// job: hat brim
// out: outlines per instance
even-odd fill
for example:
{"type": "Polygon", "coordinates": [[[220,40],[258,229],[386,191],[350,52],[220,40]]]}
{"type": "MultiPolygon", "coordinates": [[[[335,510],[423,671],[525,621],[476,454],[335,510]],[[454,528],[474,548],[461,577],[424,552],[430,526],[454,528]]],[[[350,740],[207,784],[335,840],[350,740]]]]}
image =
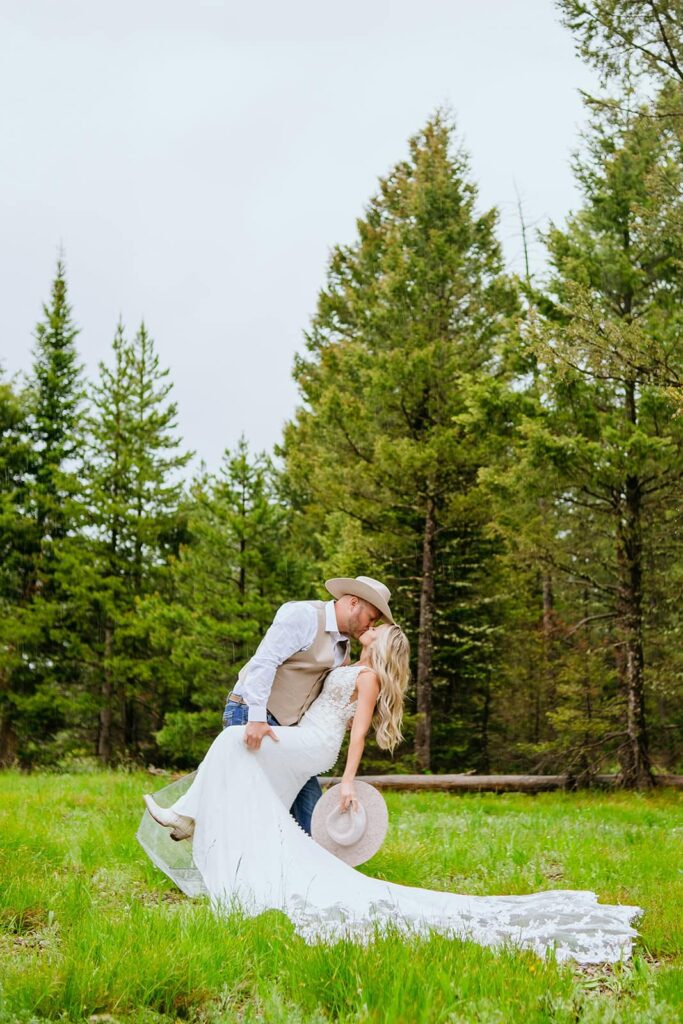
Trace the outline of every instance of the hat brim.
{"type": "Polygon", "coordinates": [[[325,581],[325,587],[333,597],[340,598],[347,594],[359,597],[376,607],[383,618],[391,624],[395,624],[391,611],[387,602],[372,586],[354,578],[333,578],[325,581]]]}
{"type": "Polygon", "coordinates": [[[320,845],[351,866],[357,866],[367,861],[380,849],[388,830],[388,813],[387,806],[380,792],[368,783],[358,780],[354,782],[357,797],[365,809],[367,824],[365,831],[356,843],[349,845],[342,845],[334,841],[327,831],[326,823],[328,815],[340,802],[339,784],[332,785],[317,802],[314,809],[311,825],[311,837],[320,845]]]}

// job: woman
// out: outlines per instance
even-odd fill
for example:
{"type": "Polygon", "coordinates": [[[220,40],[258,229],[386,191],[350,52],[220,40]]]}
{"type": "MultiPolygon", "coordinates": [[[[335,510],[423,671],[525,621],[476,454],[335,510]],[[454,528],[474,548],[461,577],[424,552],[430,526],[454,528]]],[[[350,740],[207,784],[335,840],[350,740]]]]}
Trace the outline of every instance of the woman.
{"type": "Polygon", "coordinates": [[[383,625],[361,634],[362,655],[359,662],[331,670],[322,690],[296,727],[275,727],[276,741],[264,741],[258,751],[248,751],[243,741],[244,726],[226,729],[217,737],[195,775],[161,791],[156,797],[173,806],[163,808],[149,796],[144,799],[154,820],[146,815],[137,836],[153,861],[189,895],[208,894],[216,910],[238,909],[251,916],[272,908],[283,910],[306,941],[326,941],[347,937],[365,940],[387,927],[413,934],[432,930],[494,946],[508,941],[543,953],[554,946],[558,960],[571,957],[582,962],[614,961],[630,955],[634,931],[629,922],[642,912],[635,906],[600,906],[593,892],[556,890],[524,896],[468,896],[404,886],[368,877],[335,857],[304,833],[287,811],[304,781],[331,768],[337,759],[349,719],[353,718],[347,761],[340,790],[342,808],[355,804],[354,780],[368,731],[374,720],[378,745],[392,750],[401,738],[402,707],[409,674],[409,645],[398,625],[383,625]],[[192,844],[171,841],[171,830],[177,838],[192,835],[192,844]]]}

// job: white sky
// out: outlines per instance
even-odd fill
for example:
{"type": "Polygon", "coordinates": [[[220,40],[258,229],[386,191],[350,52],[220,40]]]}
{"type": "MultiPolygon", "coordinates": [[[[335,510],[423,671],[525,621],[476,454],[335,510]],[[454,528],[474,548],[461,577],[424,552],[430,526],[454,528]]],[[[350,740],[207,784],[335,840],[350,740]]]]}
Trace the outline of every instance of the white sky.
{"type": "MultiPolygon", "coordinates": [[[[0,362],[8,373],[29,369],[33,327],[47,298],[60,243],[65,250],[72,307],[80,328],[79,348],[90,374],[107,354],[119,314],[132,334],[143,315],[174,383],[183,441],[212,467],[244,430],[254,449],[271,448],[298,402],[290,371],[324,279],[329,250],[354,238],[355,223],[382,174],[407,153],[407,140],[440,104],[451,105],[478,184],[482,209],[496,204],[501,212],[500,235],[511,266],[520,269],[521,252],[515,186],[522,196],[527,222],[560,221],[577,202],[568,161],[584,116],[577,89],[595,86],[591,75],[574,55],[572,39],[559,23],[553,0],[291,0],[213,0],[0,0],[0,208],[4,234],[0,260],[0,362]]],[[[538,268],[543,252],[536,243],[531,257],[538,268]]]]}

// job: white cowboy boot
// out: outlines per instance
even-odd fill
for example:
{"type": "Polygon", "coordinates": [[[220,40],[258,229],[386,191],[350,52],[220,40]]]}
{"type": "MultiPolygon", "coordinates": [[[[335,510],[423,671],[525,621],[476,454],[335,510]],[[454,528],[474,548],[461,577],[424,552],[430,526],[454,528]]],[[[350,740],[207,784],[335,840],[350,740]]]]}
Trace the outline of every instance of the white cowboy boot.
{"type": "Polygon", "coordinates": [[[192,837],[194,830],[194,819],[181,815],[170,809],[160,807],[154,800],[151,795],[147,794],[143,798],[148,811],[153,819],[159,824],[172,829],[170,835],[173,840],[179,841],[192,837]]]}

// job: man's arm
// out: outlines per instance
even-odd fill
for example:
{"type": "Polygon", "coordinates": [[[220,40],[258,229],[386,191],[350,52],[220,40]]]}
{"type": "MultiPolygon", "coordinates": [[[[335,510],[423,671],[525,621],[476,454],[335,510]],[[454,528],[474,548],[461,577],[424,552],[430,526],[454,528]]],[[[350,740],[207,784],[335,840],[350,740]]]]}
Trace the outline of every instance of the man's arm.
{"type": "Polygon", "coordinates": [[[241,694],[248,706],[248,721],[265,723],[267,719],[267,705],[277,668],[295,653],[311,645],[315,637],[317,618],[315,610],[310,604],[303,602],[291,602],[281,606],[253,656],[245,667],[245,674],[241,689],[241,694]]]}

